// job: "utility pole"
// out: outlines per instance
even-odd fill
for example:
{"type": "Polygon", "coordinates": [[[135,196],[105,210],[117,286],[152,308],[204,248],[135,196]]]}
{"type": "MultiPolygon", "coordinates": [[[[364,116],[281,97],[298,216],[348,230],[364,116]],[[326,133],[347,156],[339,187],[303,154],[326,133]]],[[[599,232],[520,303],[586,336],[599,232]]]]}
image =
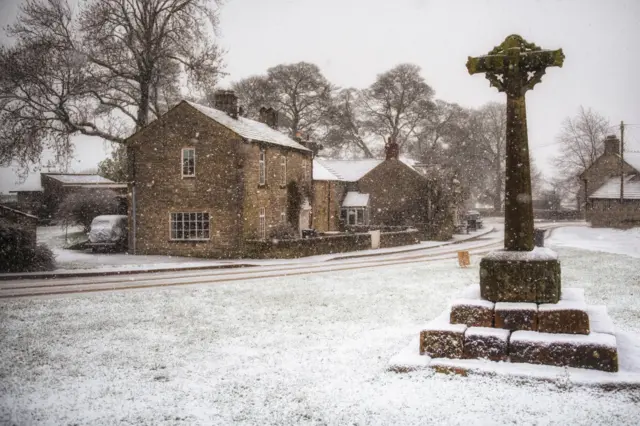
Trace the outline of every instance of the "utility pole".
{"type": "Polygon", "coordinates": [[[620,142],[620,195],[620,199],[621,209],[624,199],[624,123],[625,122],[621,121],[620,126],[620,131],[621,135],[620,142]]]}

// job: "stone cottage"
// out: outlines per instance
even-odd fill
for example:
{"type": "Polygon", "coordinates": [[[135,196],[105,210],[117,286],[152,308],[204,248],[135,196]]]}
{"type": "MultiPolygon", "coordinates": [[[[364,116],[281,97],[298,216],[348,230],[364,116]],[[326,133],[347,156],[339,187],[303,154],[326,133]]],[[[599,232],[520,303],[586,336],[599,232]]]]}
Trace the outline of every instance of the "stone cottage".
{"type": "Polygon", "coordinates": [[[640,225],[640,153],[624,153],[624,160],[620,153],[620,141],[614,136],[608,136],[604,141],[605,151],[592,165],[580,175],[582,198],[586,200],[586,219],[592,226],[626,228],[640,225]],[[621,183],[621,169],[623,178],[621,183]]]}
{"type": "Polygon", "coordinates": [[[277,130],[276,114],[271,110],[261,110],[262,123],[240,116],[235,95],[232,91],[218,91],[215,97],[215,108],[184,101],[127,139],[134,183],[130,191],[130,251],[139,254],[159,254],[206,257],[228,257],[242,254],[244,240],[266,239],[275,227],[288,221],[298,230],[310,227],[312,163],[312,151],[277,130]],[[297,205],[296,219],[291,217],[291,205],[297,205]]]}
{"type": "Polygon", "coordinates": [[[426,222],[429,213],[428,190],[428,181],[425,176],[408,164],[399,159],[397,147],[386,146],[386,159],[334,160],[318,157],[314,158],[313,176],[314,182],[313,223],[315,229],[321,232],[336,231],[359,226],[415,226],[426,222]]]}

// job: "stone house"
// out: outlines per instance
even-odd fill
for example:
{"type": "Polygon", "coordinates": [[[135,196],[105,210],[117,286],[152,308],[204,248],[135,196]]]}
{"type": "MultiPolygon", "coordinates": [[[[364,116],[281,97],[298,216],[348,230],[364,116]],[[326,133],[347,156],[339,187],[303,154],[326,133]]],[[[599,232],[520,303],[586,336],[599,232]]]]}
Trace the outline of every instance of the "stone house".
{"type": "Polygon", "coordinates": [[[346,228],[362,226],[415,226],[425,223],[429,214],[428,181],[426,177],[408,164],[398,158],[398,150],[387,147],[386,158],[382,160],[378,159],[348,160],[334,160],[318,157],[314,158],[313,177],[314,181],[313,224],[315,229],[321,232],[342,230],[346,228]]]}
{"type": "Polygon", "coordinates": [[[581,189],[581,196],[585,201],[586,219],[594,226],[626,228],[640,225],[640,153],[624,153],[624,160],[620,154],[620,141],[614,136],[608,136],[604,141],[605,151],[592,165],[580,175],[581,189]],[[623,178],[621,183],[621,169],[623,178]]]}
{"type": "Polygon", "coordinates": [[[215,97],[215,109],[184,100],[153,122],[127,139],[130,162],[134,184],[130,187],[130,240],[129,249],[136,254],[157,254],[204,257],[229,257],[243,254],[244,240],[266,239],[275,228],[288,222],[300,230],[310,227],[310,199],[312,168],[312,151],[275,129],[277,116],[272,109],[261,111],[261,122],[240,116],[235,95],[232,91],[218,91],[215,97]],[[297,205],[296,218],[291,217],[292,205],[297,205]],[[297,194],[292,191],[292,181],[298,189],[297,194]]]}

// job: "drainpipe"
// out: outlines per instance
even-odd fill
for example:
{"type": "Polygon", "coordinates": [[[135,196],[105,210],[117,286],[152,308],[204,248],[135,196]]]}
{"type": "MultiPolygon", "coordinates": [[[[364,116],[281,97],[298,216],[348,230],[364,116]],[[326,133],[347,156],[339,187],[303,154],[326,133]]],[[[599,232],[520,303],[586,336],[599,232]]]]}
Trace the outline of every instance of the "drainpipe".
{"type": "Polygon", "coordinates": [[[328,199],[327,208],[327,231],[331,231],[330,227],[331,207],[331,181],[327,181],[327,185],[328,189],[327,194],[328,199]]]}

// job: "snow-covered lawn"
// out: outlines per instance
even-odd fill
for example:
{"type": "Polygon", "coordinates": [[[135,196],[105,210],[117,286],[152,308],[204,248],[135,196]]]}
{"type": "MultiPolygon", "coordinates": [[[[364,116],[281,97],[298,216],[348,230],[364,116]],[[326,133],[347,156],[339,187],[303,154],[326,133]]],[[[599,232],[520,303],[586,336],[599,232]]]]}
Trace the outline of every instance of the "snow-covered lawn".
{"type": "Polygon", "coordinates": [[[617,254],[622,254],[633,257],[640,258],[640,228],[634,228],[626,230],[607,228],[573,227],[564,227],[552,231],[551,235],[546,243],[562,247],[571,247],[617,254]]]}
{"type": "MultiPolygon", "coordinates": [[[[637,425],[640,414],[640,395],[631,391],[607,392],[586,387],[571,387],[503,378],[445,376],[426,371],[398,374],[386,371],[389,358],[407,344],[425,322],[440,313],[461,289],[477,279],[478,268],[458,269],[453,260],[421,264],[232,283],[0,302],[0,424],[278,424],[378,425],[473,424],[622,424],[637,425]]],[[[640,269],[635,258],[564,248],[560,249],[565,286],[584,287],[588,303],[606,304],[613,319],[621,329],[640,333],[640,269]]]]}

